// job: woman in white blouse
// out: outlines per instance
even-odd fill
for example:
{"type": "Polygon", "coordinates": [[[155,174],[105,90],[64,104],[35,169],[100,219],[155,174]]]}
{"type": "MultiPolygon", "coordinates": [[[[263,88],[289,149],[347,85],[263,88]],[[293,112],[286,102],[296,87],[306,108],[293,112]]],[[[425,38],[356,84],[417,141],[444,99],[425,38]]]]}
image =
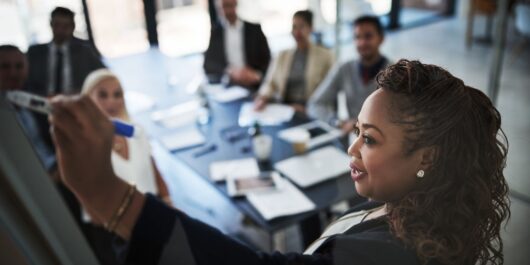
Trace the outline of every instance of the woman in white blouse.
{"type": "MultiPolygon", "coordinates": [[[[139,190],[155,194],[170,205],[171,203],[167,187],[159,172],[152,158],[149,142],[145,134],[140,131],[140,133],[135,132],[135,136],[131,138],[116,135],[113,139],[113,145],[111,157],[113,168],[117,176],[130,183],[136,185],[139,190]]],[[[91,73],[85,80],[82,90],[82,94],[87,94],[108,116],[129,122],[131,122],[125,104],[123,90],[117,76],[107,69],[99,69],[91,73]]]]}

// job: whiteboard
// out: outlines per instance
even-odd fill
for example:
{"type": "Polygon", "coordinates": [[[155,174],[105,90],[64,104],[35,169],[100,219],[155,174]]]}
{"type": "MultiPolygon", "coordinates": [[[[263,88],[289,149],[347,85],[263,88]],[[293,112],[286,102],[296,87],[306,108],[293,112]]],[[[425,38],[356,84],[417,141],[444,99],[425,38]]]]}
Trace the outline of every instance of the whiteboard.
{"type": "Polygon", "coordinates": [[[30,264],[98,264],[97,260],[51,180],[48,176],[18,122],[13,108],[0,96],[0,161],[0,224],[4,226],[19,249],[30,264]]]}

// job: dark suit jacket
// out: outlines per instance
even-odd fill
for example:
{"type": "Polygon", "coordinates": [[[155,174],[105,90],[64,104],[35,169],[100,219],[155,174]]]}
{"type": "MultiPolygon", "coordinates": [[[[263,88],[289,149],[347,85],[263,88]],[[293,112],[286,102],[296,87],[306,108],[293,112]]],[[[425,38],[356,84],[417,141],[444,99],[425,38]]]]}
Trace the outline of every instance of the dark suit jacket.
{"type": "MultiPolygon", "coordinates": [[[[414,251],[408,248],[391,234],[387,221],[384,217],[363,222],[350,228],[346,233],[330,237],[316,251],[313,255],[304,255],[296,253],[290,253],[284,254],[277,252],[271,254],[255,251],[209,226],[191,218],[180,212],[168,207],[153,196],[148,194],[145,205],[133,231],[129,243],[126,264],[195,264],[199,265],[222,264],[269,265],[310,265],[343,265],[348,264],[371,265],[405,264],[416,265],[420,264],[414,251]]],[[[352,211],[375,208],[379,204],[368,202],[355,207],[352,211]]]]}
{"type": "MultiPolygon", "coordinates": [[[[250,67],[260,72],[265,76],[271,57],[270,51],[267,40],[259,24],[254,24],[243,21],[243,36],[245,63],[250,67]]],[[[205,55],[203,67],[210,81],[217,84],[221,79],[225,72],[225,70],[228,65],[225,49],[224,33],[224,29],[222,25],[218,23],[212,27],[209,45],[205,53],[205,55]]]]}
{"type": "MultiPolygon", "coordinates": [[[[73,91],[80,92],[85,78],[88,74],[97,69],[105,67],[96,52],[88,45],[84,42],[74,40],[69,43],[69,47],[72,72],[72,79],[73,91]]],[[[28,50],[27,55],[29,63],[29,73],[27,85],[27,89],[31,92],[42,95],[47,96],[49,64],[49,44],[40,44],[31,46],[28,50]]]]}

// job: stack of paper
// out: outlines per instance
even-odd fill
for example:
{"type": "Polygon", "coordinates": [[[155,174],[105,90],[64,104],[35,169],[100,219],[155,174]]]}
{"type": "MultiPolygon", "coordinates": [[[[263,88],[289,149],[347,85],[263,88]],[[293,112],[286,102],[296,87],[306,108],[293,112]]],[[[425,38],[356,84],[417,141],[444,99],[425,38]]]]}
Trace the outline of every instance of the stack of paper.
{"type": "Polygon", "coordinates": [[[270,220],[274,218],[284,216],[302,213],[312,210],[316,208],[315,204],[310,200],[298,189],[286,179],[280,178],[278,181],[278,190],[268,192],[252,193],[247,195],[247,199],[266,220],[270,220]]]}
{"type": "Polygon", "coordinates": [[[295,111],[292,107],[286,105],[278,104],[268,104],[263,110],[259,111],[254,111],[254,103],[249,102],[242,105],[239,117],[239,124],[241,127],[250,126],[256,122],[263,126],[270,126],[279,125],[285,122],[289,121],[293,118],[295,111]]]}
{"type": "Polygon", "coordinates": [[[162,143],[168,150],[173,151],[181,149],[199,145],[204,143],[205,139],[201,132],[194,126],[190,126],[189,128],[186,128],[173,133],[172,134],[163,136],[160,140],[162,143]]]}
{"type": "Polygon", "coordinates": [[[350,170],[348,166],[351,158],[345,153],[337,148],[332,146],[328,146],[315,150],[308,154],[300,156],[293,157],[279,162],[274,165],[275,169],[279,171],[292,180],[300,187],[307,187],[329,179],[334,178],[346,173],[350,170]]]}
{"type": "Polygon", "coordinates": [[[200,112],[199,110],[201,106],[199,100],[195,100],[179,104],[167,109],[162,110],[151,113],[151,119],[156,122],[167,128],[173,128],[185,126],[195,123],[200,112]]]}
{"type": "Polygon", "coordinates": [[[310,136],[310,140],[306,144],[306,149],[311,149],[315,147],[332,141],[342,136],[343,135],[342,131],[331,126],[319,120],[316,120],[311,122],[301,125],[282,130],[278,132],[278,137],[281,139],[291,143],[295,142],[296,138],[299,134],[299,131],[302,130],[306,131],[310,136]],[[317,135],[314,135],[316,131],[317,135]]]}
{"type": "Polygon", "coordinates": [[[210,165],[210,178],[214,181],[221,181],[225,180],[229,177],[235,177],[233,178],[244,177],[253,177],[258,176],[260,172],[258,164],[255,158],[246,158],[242,159],[223,161],[215,162],[210,165]]]}
{"type": "Polygon", "coordinates": [[[142,93],[135,91],[126,91],[125,94],[125,99],[127,107],[129,114],[135,114],[143,112],[149,110],[153,108],[155,104],[154,100],[149,96],[143,93],[142,93]]]}

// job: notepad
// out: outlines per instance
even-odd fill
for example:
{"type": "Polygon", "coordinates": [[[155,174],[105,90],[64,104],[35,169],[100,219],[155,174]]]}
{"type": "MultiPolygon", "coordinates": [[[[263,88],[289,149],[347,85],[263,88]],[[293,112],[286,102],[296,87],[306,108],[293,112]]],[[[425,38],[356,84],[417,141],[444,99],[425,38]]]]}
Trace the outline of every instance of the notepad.
{"type": "Polygon", "coordinates": [[[293,157],[279,162],[274,165],[275,169],[279,171],[299,186],[302,187],[308,187],[329,179],[334,178],[346,173],[350,170],[349,167],[350,157],[344,152],[333,146],[328,146],[316,150],[304,155],[293,157]]]}
{"type": "Polygon", "coordinates": [[[179,130],[173,133],[163,136],[160,140],[163,145],[170,151],[174,151],[195,146],[205,143],[205,139],[203,135],[195,126],[191,126],[191,127],[179,130]]]}
{"type": "Polygon", "coordinates": [[[151,113],[151,119],[155,122],[167,128],[174,128],[188,126],[196,122],[197,118],[200,113],[199,110],[201,106],[200,101],[196,100],[192,100],[192,101],[181,103],[167,109],[161,110],[151,113]]]}
{"type": "Polygon", "coordinates": [[[137,114],[146,111],[150,110],[155,106],[155,102],[154,99],[150,96],[146,94],[135,91],[126,91],[124,96],[129,114],[137,114]]]}
{"type": "Polygon", "coordinates": [[[250,177],[259,175],[260,172],[258,164],[255,158],[246,158],[242,159],[222,161],[215,162],[210,165],[210,178],[214,181],[221,181],[225,180],[229,177],[250,177]]]}
{"type": "Polygon", "coordinates": [[[290,121],[293,117],[295,112],[293,108],[287,105],[279,104],[268,104],[263,110],[259,111],[254,111],[254,103],[248,102],[243,104],[241,108],[238,122],[241,127],[251,126],[256,122],[263,126],[270,126],[279,125],[285,122],[290,121]]]}
{"type": "Polygon", "coordinates": [[[264,219],[269,220],[279,217],[302,213],[312,210],[316,208],[315,204],[304,195],[300,190],[287,180],[280,177],[277,181],[277,189],[273,191],[247,194],[247,198],[249,201],[263,217],[264,219]]]}

